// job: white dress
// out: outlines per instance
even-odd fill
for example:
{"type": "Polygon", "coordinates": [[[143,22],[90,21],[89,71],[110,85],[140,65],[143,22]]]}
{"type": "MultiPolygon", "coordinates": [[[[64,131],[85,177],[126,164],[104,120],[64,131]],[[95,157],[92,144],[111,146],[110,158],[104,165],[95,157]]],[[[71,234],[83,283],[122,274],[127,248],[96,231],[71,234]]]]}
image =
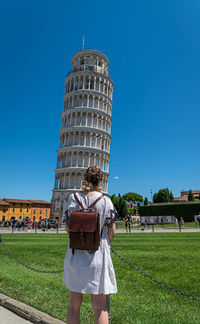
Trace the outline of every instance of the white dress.
{"type": "MultiPolygon", "coordinates": [[[[68,246],[64,262],[64,268],[63,281],[67,289],[73,292],[92,294],[109,294],[117,292],[117,288],[115,274],[110,253],[110,245],[108,235],[104,225],[113,222],[115,216],[113,204],[107,196],[104,196],[101,200],[97,202],[93,210],[98,211],[100,216],[100,228],[103,228],[102,237],[100,243],[99,249],[95,252],[83,250],[75,250],[73,255],[68,243],[68,246]]],[[[82,193],[76,193],[79,199],[86,208],[87,205],[87,196],[89,200],[89,204],[91,204],[101,195],[98,191],[90,196],[82,193]]],[[[79,210],[79,205],[72,194],[69,198],[66,209],[69,217],[72,210],[79,210]]]]}

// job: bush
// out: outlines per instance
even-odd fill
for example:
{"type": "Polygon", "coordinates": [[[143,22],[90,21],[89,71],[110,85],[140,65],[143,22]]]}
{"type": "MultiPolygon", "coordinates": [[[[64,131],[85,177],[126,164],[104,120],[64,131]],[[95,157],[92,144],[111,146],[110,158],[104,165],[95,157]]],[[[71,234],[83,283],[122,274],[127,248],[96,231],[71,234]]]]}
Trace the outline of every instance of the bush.
{"type": "Polygon", "coordinates": [[[136,215],[136,208],[128,208],[128,214],[132,216],[136,215]]]}
{"type": "Polygon", "coordinates": [[[138,211],[140,216],[161,216],[174,215],[178,220],[182,217],[183,218],[185,222],[190,222],[194,221],[194,215],[196,215],[200,213],[200,203],[198,202],[192,202],[190,203],[177,203],[159,204],[155,204],[148,206],[140,206],[138,211]]]}

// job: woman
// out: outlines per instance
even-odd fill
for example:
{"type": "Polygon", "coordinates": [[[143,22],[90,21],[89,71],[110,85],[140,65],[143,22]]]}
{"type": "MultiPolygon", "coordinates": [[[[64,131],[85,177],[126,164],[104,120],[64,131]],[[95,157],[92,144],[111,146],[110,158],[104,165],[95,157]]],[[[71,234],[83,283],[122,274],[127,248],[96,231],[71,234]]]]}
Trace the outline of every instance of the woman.
{"type": "MultiPolygon", "coordinates": [[[[115,234],[115,223],[114,225],[115,211],[112,202],[107,196],[103,196],[96,204],[93,210],[98,212],[100,216],[100,230],[102,234],[99,248],[96,252],[83,250],[75,250],[73,255],[72,250],[68,245],[64,263],[64,271],[63,280],[66,287],[70,292],[70,296],[67,314],[67,324],[79,324],[80,318],[80,309],[84,293],[91,294],[91,300],[94,313],[95,324],[108,324],[108,312],[106,294],[117,293],[117,288],[115,275],[110,253],[110,244],[115,234]]],[[[101,185],[102,179],[102,173],[101,169],[91,165],[86,171],[84,177],[85,183],[82,187],[82,192],[76,193],[79,199],[85,207],[92,204],[101,194],[102,189],[101,185]]],[[[71,211],[75,210],[79,210],[79,206],[73,194],[69,198],[66,209],[66,232],[70,232],[68,227],[71,211]]]]}

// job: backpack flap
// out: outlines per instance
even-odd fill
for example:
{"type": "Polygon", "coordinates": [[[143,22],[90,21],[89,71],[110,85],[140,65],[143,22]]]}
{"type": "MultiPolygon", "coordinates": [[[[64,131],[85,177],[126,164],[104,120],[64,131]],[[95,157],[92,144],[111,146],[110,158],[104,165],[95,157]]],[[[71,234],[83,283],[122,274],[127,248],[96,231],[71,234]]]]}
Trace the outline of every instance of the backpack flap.
{"type": "Polygon", "coordinates": [[[82,233],[85,232],[90,233],[94,233],[97,227],[97,221],[98,213],[96,212],[87,212],[73,211],[70,216],[69,231],[72,232],[78,232],[82,233]]]}

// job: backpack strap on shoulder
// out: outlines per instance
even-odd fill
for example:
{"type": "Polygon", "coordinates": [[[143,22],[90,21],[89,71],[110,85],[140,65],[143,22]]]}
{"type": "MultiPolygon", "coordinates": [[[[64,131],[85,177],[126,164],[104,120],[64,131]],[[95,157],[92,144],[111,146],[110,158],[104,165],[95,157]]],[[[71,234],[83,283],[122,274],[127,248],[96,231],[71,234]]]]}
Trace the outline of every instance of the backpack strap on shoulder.
{"type": "Polygon", "coordinates": [[[98,201],[102,199],[104,196],[105,195],[102,195],[98,197],[88,208],[88,209],[92,209],[98,201]]]}
{"type": "Polygon", "coordinates": [[[81,207],[83,209],[85,209],[82,203],[78,198],[76,194],[77,193],[74,193],[74,197],[78,203],[81,207]]]}

